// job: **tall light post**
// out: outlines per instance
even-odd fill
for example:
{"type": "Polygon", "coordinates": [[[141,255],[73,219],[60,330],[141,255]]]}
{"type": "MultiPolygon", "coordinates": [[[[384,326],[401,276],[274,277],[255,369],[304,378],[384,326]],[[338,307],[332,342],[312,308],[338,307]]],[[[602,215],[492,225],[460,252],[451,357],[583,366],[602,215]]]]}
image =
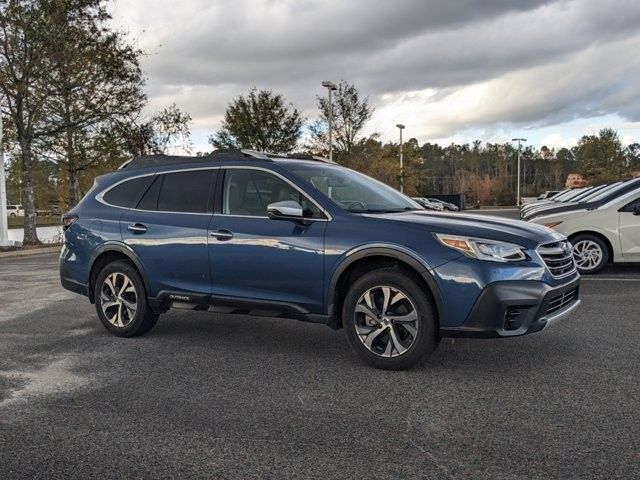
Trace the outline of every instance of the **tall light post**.
{"type": "Polygon", "coordinates": [[[400,145],[399,151],[400,155],[400,192],[403,193],[404,182],[403,163],[403,141],[402,137],[403,133],[403,129],[406,127],[402,124],[398,124],[395,126],[399,129],[400,145]]]}
{"type": "Polygon", "coordinates": [[[332,161],[332,115],[333,117],[332,91],[337,90],[337,86],[333,82],[329,81],[323,81],[322,86],[328,89],[328,99],[329,103],[328,114],[328,126],[329,148],[329,160],[332,161]]]}
{"type": "Polygon", "coordinates": [[[0,245],[5,246],[9,245],[8,236],[7,206],[6,195],[5,173],[4,156],[4,150],[2,145],[3,133],[2,111],[0,108],[0,245]]]}
{"type": "Polygon", "coordinates": [[[521,142],[525,142],[527,140],[523,138],[512,138],[512,142],[518,141],[518,146],[517,169],[517,189],[516,206],[520,207],[520,191],[521,169],[521,142]]]}

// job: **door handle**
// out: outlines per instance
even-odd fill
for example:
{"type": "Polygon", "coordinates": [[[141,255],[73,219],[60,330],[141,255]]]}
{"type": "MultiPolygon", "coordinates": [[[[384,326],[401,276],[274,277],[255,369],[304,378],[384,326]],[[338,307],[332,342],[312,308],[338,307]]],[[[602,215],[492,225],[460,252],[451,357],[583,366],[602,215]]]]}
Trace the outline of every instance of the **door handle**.
{"type": "Polygon", "coordinates": [[[144,225],[140,223],[134,223],[136,224],[131,224],[127,227],[129,231],[133,232],[135,234],[141,234],[146,232],[148,228],[144,225]]]}
{"type": "Polygon", "coordinates": [[[222,241],[232,239],[234,235],[229,230],[221,229],[221,230],[210,232],[210,236],[222,241]]]}

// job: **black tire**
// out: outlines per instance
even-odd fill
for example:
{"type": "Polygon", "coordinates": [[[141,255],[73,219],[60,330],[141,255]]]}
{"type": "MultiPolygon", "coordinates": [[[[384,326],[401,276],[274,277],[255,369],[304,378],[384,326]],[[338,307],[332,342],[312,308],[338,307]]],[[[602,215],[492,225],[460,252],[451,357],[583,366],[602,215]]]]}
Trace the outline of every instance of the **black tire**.
{"type": "Polygon", "coordinates": [[[16,214],[15,213],[11,213],[10,216],[11,217],[16,217],[16,214]]]}
{"type": "MultiPolygon", "coordinates": [[[[100,272],[96,280],[94,291],[95,304],[98,316],[106,329],[116,336],[125,337],[141,336],[151,330],[157,322],[159,316],[152,311],[148,304],[144,284],[138,272],[130,262],[123,260],[119,260],[106,265],[100,272]],[[135,290],[135,303],[131,292],[123,292],[125,285],[125,278],[129,280],[135,290]],[[113,289],[108,285],[107,278],[113,286],[115,277],[115,289],[122,288],[118,295],[113,289]],[[135,304],[134,314],[125,306],[135,304]],[[114,303],[118,305],[103,308],[106,303],[114,303]]],[[[132,287],[127,287],[128,291],[132,287]]]]}
{"type": "Polygon", "coordinates": [[[605,241],[598,236],[591,234],[579,234],[571,238],[571,242],[573,245],[573,253],[577,268],[580,273],[588,275],[600,272],[610,261],[609,248],[605,241]],[[583,254],[589,245],[597,256],[599,254],[599,259],[597,262],[589,261],[583,254]],[[597,249],[593,248],[597,245],[597,249]]]}
{"type": "Polygon", "coordinates": [[[369,272],[354,282],[346,295],[342,311],[342,319],[348,340],[351,346],[364,362],[377,368],[392,370],[403,370],[420,364],[428,358],[437,348],[439,341],[437,326],[436,310],[432,299],[413,272],[400,268],[388,267],[369,272]],[[384,301],[384,288],[390,288],[391,295],[403,294],[405,298],[400,300],[394,307],[389,299],[387,312],[382,312],[379,300],[384,301]],[[373,291],[371,304],[376,306],[375,311],[381,313],[376,319],[361,312],[356,312],[356,307],[366,307],[364,297],[373,291]],[[415,311],[416,322],[411,324],[411,328],[418,331],[413,336],[403,323],[394,321],[394,318],[409,318],[407,312],[415,311]],[[375,336],[370,348],[364,344],[373,331],[375,336]],[[400,347],[407,349],[402,352],[396,348],[396,339],[402,340],[404,344],[400,347]],[[394,308],[398,309],[396,313],[391,313],[394,308]],[[385,348],[384,338],[388,340],[385,348]],[[390,351],[388,342],[392,343],[390,351]],[[390,334],[394,328],[394,335],[390,334]],[[368,328],[372,329],[366,334],[368,328]],[[370,327],[377,323],[376,327],[370,327]]]}

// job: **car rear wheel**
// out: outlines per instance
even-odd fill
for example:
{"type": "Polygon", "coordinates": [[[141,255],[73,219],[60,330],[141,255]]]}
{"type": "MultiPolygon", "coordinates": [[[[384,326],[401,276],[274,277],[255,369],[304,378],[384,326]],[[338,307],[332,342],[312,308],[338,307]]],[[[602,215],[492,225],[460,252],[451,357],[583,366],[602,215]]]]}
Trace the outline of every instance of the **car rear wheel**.
{"type": "Polygon", "coordinates": [[[158,315],[153,312],[147,303],[144,285],[140,276],[135,268],[127,261],[119,260],[105,266],[99,274],[95,286],[94,294],[96,309],[99,317],[105,328],[115,335],[123,337],[130,337],[143,335],[154,327],[158,319],[158,315]]]}
{"type": "Polygon", "coordinates": [[[603,240],[595,235],[587,234],[580,234],[572,239],[574,260],[580,273],[585,274],[593,274],[599,272],[609,262],[609,252],[607,246],[603,240]]]}
{"type": "Polygon", "coordinates": [[[385,268],[370,272],[358,279],[348,291],[343,306],[343,322],[350,345],[365,362],[377,368],[396,370],[409,368],[422,362],[436,350],[439,340],[437,334],[435,309],[431,299],[412,273],[399,268],[385,268]]]}

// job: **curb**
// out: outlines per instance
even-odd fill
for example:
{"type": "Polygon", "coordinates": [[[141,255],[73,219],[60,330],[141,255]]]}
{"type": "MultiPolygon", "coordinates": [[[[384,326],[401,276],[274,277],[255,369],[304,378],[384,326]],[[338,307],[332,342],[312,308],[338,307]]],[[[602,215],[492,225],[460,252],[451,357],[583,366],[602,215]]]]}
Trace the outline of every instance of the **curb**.
{"type": "Polygon", "coordinates": [[[46,247],[34,249],[22,250],[11,251],[5,252],[0,252],[0,259],[5,258],[28,256],[44,254],[55,253],[59,253],[61,249],[61,246],[56,246],[54,247],[46,247]]]}

